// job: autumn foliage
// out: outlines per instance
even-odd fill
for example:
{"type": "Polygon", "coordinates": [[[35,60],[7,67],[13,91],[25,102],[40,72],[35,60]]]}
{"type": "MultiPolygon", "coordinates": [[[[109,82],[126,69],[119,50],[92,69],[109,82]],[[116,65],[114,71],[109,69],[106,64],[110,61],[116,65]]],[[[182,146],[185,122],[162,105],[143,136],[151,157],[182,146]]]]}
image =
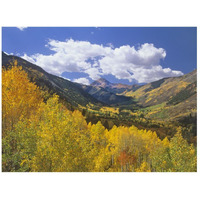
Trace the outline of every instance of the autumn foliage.
{"type": "Polygon", "coordinates": [[[42,98],[42,94],[39,89],[34,83],[30,82],[26,73],[19,67],[16,64],[8,70],[2,69],[2,125],[3,129],[2,140],[2,171],[21,171],[44,172],[100,172],[170,172],[178,172],[197,171],[196,151],[195,147],[187,143],[181,134],[181,129],[177,129],[177,133],[169,142],[168,138],[161,140],[156,133],[148,130],[140,130],[134,126],[129,127],[119,126],[115,126],[109,131],[99,122],[95,124],[87,123],[81,112],[77,111],[72,112],[66,109],[59,101],[59,97],[54,95],[44,102],[42,98]]]}
{"type": "Polygon", "coordinates": [[[6,130],[12,130],[15,124],[16,123],[20,120],[24,118],[29,118],[32,113],[35,112],[42,101],[41,94],[38,87],[33,83],[30,82],[26,73],[22,69],[21,67],[17,67],[17,63],[14,63],[14,64],[11,70],[5,70],[3,67],[2,72],[2,111],[3,116],[2,117],[3,121],[2,123],[3,135],[6,130]]]}

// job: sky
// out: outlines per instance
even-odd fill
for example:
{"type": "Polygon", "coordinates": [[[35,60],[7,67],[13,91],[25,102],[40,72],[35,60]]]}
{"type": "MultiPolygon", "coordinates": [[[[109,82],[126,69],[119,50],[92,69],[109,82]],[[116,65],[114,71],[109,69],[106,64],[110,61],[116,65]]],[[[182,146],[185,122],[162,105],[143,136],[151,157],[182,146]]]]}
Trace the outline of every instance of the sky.
{"type": "Polygon", "coordinates": [[[195,27],[2,27],[2,51],[8,54],[19,56],[41,67],[46,71],[50,73],[67,79],[71,81],[88,85],[99,78],[102,77],[113,83],[136,84],[140,84],[147,83],[158,80],[165,77],[170,77],[179,76],[190,72],[197,68],[197,31],[195,27]]]}

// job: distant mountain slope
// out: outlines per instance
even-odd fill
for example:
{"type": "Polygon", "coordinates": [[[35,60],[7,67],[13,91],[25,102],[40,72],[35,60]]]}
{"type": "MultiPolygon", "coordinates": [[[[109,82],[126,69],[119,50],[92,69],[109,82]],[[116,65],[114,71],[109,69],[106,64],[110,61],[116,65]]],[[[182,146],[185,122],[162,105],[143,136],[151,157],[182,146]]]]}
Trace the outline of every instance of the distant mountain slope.
{"type": "Polygon", "coordinates": [[[92,85],[90,86],[82,85],[81,87],[88,93],[98,100],[105,103],[109,105],[115,104],[119,104],[127,102],[132,100],[132,98],[130,97],[123,96],[114,94],[114,93],[108,91],[102,87],[92,85]]]}
{"type": "Polygon", "coordinates": [[[195,69],[194,71],[188,74],[178,77],[165,78],[145,85],[139,88],[138,90],[125,92],[123,93],[125,96],[129,96],[133,97],[137,99],[140,105],[147,107],[147,106],[151,106],[163,103],[163,102],[167,102],[167,104],[175,104],[179,103],[196,94],[197,72],[195,69]]]}
{"type": "Polygon", "coordinates": [[[132,92],[132,91],[122,93],[125,94],[123,95],[134,97],[137,101],[139,105],[143,107],[142,111],[145,117],[148,118],[160,121],[182,121],[188,119],[193,119],[195,124],[197,109],[197,70],[192,71],[192,72],[182,76],[178,77],[165,78],[145,85],[141,87],[137,90],[132,92]]]}
{"type": "Polygon", "coordinates": [[[31,81],[35,82],[38,86],[47,91],[51,93],[55,93],[59,95],[65,102],[69,108],[76,108],[79,106],[77,105],[86,106],[90,101],[90,103],[102,105],[102,103],[98,101],[76,84],[60,77],[53,75],[50,74],[45,71],[40,67],[29,62],[19,57],[10,55],[6,55],[3,51],[2,54],[2,66],[8,67],[15,59],[20,67],[21,65],[23,69],[27,72],[29,77],[31,81]]]}

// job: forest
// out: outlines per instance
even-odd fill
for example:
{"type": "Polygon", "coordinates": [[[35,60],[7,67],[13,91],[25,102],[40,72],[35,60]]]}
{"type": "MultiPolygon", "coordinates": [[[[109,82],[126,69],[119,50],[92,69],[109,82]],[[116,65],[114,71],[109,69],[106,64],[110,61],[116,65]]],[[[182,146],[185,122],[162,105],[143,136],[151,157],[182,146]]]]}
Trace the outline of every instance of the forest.
{"type": "Polygon", "coordinates": [[[80,110],[69,110],[63,103],[57,94],[49,94],[45,91],[41,90],[35,83],[30,81],[26,72],[15,62],[11,67],[2,69],[2,171],[5,172],[197,172],[197,148],[192,142],[188,142],[183,136],[183,127],[174,127],[176,133],[171,137],[159,137],[155,131],[147,129],[141,129],[133,125],[129,126],[121,125],[118,126],[114,125],[108,129],[100,121],[93,123],[86,121],[86,118],[80,110]]]}

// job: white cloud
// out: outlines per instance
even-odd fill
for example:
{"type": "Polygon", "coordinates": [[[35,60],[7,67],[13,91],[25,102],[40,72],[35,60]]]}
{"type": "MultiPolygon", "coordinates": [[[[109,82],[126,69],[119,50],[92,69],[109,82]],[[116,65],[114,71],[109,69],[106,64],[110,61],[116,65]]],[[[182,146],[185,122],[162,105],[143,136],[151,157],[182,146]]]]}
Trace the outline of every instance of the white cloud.
{"type": "Polygon", "coordinates": [[[15,27],[22,31],[27,28],[29,27],[15,27]]]}
{"type": "Polygon", "coordinates": [[[80,84],[89,85],[90,83],[88,79],[86,78],[77,78],[79,79],[74,79],[73,82],[80,83],[80,84]]]}
{"type": "Polygon", "coordinates": [[[146,44],[141,45],[137,51],[134,47],[127,46],[123,46],[114,49],[110,55],[104,57],[99,61],[103,74],[110,74],[114,75],[117,79],[127,79],[131,82],[134,79],[140,83],[147,82],[151,82],[166,77],[183,75],[183,73],[179,71],[175,71],[168,68],[163,68],[159,64],[161,59],[163,59],[167,56],[165,50],[161,48],[157,48],[152,44],[144,43],[146,44]]]}
{"type": "Polygon", "coordinates": [[[21,57],[24,59],[34,64],[35,62],[35,60],[31,57],[26,54],[25,54],[21,57]]]}
{"type": "Polygon", "coordinates": [[[28,56],[26,54],[22,57],[40,66],[48,72],[56,75],[60,75],[64,72],[83,72],[88,74],[90,78],[94,80],[98,79],[102,75],[106,75],[111,74],[119,79],[128,79],[130,82],[134,80],[138,81],[138,83],[149,82],[155,81],[165,77],[179,76],[184,74],[180,71],[176,71],[169,68],[164,68],[160,65],[160,61],[166,57],[166,51],[162,48],[158,48],[151,44],[147,43],[140,45],[137,49],[133,46],[125,45],[115,49],[110,43],[109,47],[101,45],[96,44],[92,44],[87,41],[75,41],[71,39],[64,41],[50,40],[46,46],[48,48],[54,52],[50,55],[39,54],[28,56]]]}
{"type": "Polygon", "coordinates": [[[90,68],[86,70],[85,69],[85,73],[87,73],[91,79],[96,80],[100,78],[100,74],[102,73],[100,73],[98,68],[96,68],[92,67],[94,68],[90,68]]]}

